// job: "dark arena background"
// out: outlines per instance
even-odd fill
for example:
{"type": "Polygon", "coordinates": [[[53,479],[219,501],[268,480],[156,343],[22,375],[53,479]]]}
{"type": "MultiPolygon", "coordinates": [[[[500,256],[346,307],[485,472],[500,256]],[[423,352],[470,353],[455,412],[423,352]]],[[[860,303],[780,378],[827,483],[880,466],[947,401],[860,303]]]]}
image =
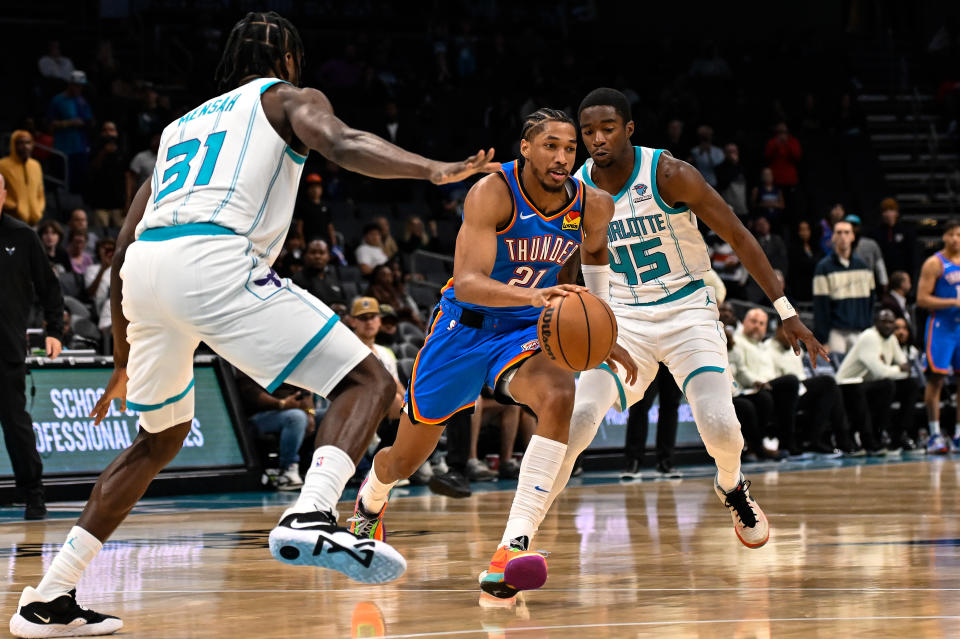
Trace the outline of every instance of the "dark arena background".
{"type": "MultiPolygon", "coordinates": [[[[635,126],[631,144],[665,151],[694,166],[756,239],[800,318],[831,351],[829,360],[795,357],[783,344],[779,311],[750,276],[729,242],[699,221],[730,364],[727,368],[743,437],[742,468],[773,532],[764,548],[746,549],[731,532],[730,513],[713,493],[715,469],[683,391],[663,365],[642,400],[626,410],[611,407],[533,543],[549,553],[550,576],[544,587],[491,603],[476,584],[508,516],[526,447],[537,428],[536,417],[485,388],[474,412],[454,415],[430,460],[393,490],[387,517],[388,540],[409,562],[403,578],[381,585],[358,584],[335,572],[274,562],[266,540],[281,513],[297,499],[329,401],[285,384],[269,393],[202,343],[194,355],[195,413],[184,446],[88,567],[77,587],[80,604],[124,618],[119,637],[281,637],[952,637],[960,636],[960,435],[954,367],[960,365],[959,265],[960,158],[960,2],[826,1],[781,4],[450,1],[439,2],[323,1],[4,0],[0,4],[0,168],[7,194],[0,218],[0,417],[5,437],[0,459],[0,602],[14,616],[22,589],[38,584],[79,515],[100,472],[137,437],[139,411],[116,403],[100,425],[89,416],[113,371],[110,271],[120,229],[137,189],[168,159],[156,157],[162,129],[220,93],[213,77],[232,26],[250,11],[276,11],[296,26],[303,44],[302,85],[323,91],[341,120],[429,158],[455,162],[491,146],[499,163],[517,159],[525,116],[544,106],[561,110],[578,122],[578,106],[590,90],[610,86],[627,96],[635,126]],[[12,219],[31,227],[48,259],[35,262],[59,286],[47,291],[16,263],[12,219]],[[63,312],[62,353],[51,359],[46,349],[63,312]],[[34,444],[43,478],[28,478],[34,444]]],[[[322,300],[368,345],[404,388],[430,331],[434,308],[449,280],[467,192],[479,178],[446,184],[365,178],[312,151],[305,161],[291,225],[272,269],[322,300]]],[[[338,507],[342,524],[376,453],[397,438],[396,418],[381,423],[338,507]]],[[[285,327],[264,325],[258,339],[268,341],[285,327]]],[[[574,168],[590,156],[581,139],[574,168]]]]}

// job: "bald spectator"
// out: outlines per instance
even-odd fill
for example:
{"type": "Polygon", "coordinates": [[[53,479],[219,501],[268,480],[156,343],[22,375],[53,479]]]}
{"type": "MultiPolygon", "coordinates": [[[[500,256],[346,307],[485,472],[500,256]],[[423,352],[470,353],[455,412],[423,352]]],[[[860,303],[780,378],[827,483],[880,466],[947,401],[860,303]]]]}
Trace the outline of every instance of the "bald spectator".
{"type": "Polygon", "coordinates": [[[330,253],[327,243],[321,239],[313,239],[308,245],[304,257],[304,268],[292,277],[292,281],[306,290],[329,306],[336,304],[347,304],[339,278],[335,270],[330,264],[330,253]]]}
{"type": "MultiPolygon", "coordinates": [[[[87,242],[83,250],[85,254],[89,255],[91,259],[94,257],[94,248],[99,239],[98,235],[90,231],[87,213],[85,209],[77,208],[72,211],[68,220],[65,242],[68,244],[75,235],[82,234],[86,236],[87,242]]],[[[73,259],[74,253],[70,252],[70,246],[65,246],[73,259]]]]}
{"type": "Polygon", "coordinates": [[[886,267],[891,271],[903,271],[909,274],[915,274],[917,245],[915,232],[912,225],[903,222],[900,218],[899,204],[895,198],[885,198],[881,203],[881,224],[873,235],[881,250],[886,267]]]}
{"type": "Polygon", "coordinates": [[[885,431],[889,434],[891,445],[899,451],[905,424],[911,421],[918,388],[914,381],[909,379],[911,367],[894,334],[895,320],[893,312],[883,308],[877,312],[874,325],[861,333],[855,344],[846,355],[837,373],[837,379],[843,391],[848,414],[861,416],[860,438],[869,455],[883,455],[888,453],[881,439],[885,431]],[[896,400],[901,404],[896,414],[892,415],[891,406],[896,400]]]}
{"type": "Polygon", "coordinates": [[[799,453],[795,439],[795,424],[799,387],[799,380],[795,374],[778,375],[777,370],[769,354],[762,344],[767,332],[768,316],[762,309],[754,308],[746,313],[740,331],[736,336],[733,351],[736,361],[735,381],[745,390],[769,391],[774,399],[774,431],[779,439],[781,452],[799,453]]]}
{"type": "Polygon", "coordinates": [[[813,283],[814,305],[814,333],[818,340],[827,344],[832,352],[844,354],[855,342],[859,333],[871,325],[873,304],[875,297],[875,282],[873,273],[864,262],[854,255],[852,249],[854,235],[852,223],[840,220],[834,225],[832,235],[833,252],[825,257],[816,266],[813,283]]]}
{"type": "Polygon", "coordinates": [[[7,195],[3,211],[32,227],[36,226],[43,216],[46,204],[45,199],[42,168],[39,162],[32,158],[34,143],[32,135],[26,130],[15,130],[11,136],[9,155],[0,160],[0,172],[3,176],[6,184],[7,195]]]}

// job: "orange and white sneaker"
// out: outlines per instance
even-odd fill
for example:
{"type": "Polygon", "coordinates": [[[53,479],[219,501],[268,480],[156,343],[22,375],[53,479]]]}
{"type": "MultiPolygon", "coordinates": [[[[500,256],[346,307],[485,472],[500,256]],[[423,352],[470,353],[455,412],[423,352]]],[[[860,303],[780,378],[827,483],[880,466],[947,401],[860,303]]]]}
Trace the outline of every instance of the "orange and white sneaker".
{"type": "Polygon", "coordinates": [[[770,532],[767,518],[749,492],[750,483],[741,476],[737,486],[729,492],[724,492],[715,477],[715,491],[722,503],[730,510],[734,525],[735,533],[742,544],[747,547],[753,549],[762,547],[769,540],[770,532]]]}
{"type": "Polygon", "coordinates": [[[513,539],[509,545],[499,547],[492,558],[488,568],[480,574],[479,581],[482,591],[499,599],[508,599],[514,597],[520,591],[537,589],[543,586],[547,579],[547,566],[545,554],[527,550],[528,540],[526,536],[513,539]]]}
{"type": "Polygon", "coordinates": [[[353,516],[346,520],[349,525],[348,530],[359,538],[381,541],[385,541],[385,529],[382,521],[387,505],[385,502],[379,513],[373,514],[368,513],[362,504],[360,494],[366,481],[361,486],[355,503],[355,507],[353,516]]]}

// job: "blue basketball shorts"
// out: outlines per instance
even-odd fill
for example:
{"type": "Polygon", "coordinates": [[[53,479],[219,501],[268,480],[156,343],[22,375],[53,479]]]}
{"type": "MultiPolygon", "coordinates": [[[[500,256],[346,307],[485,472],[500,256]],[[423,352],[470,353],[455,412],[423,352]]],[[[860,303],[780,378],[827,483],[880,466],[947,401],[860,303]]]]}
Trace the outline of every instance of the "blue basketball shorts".
{"type": "Polygon", "coordinates": [[[540,350],[536,322],[516,321],[497,329],[468,327],[459,321],[459,308],[444,300],[435,312],[426,340],[416,359],[406,393],[405,404],[409,417],[416,422],[441,425],[459,411],[473,408],[485,384],[495,389],[499,378],[506,372],[540,350]]]}
{"type": "Polygon", "coordinates": [[[927,363],[927,371],[938,374],[949,374],[960,370],[960,323],[947,319],[937,318],[934,313],[927,319],[925,342],[925,348],[927,363]]]}

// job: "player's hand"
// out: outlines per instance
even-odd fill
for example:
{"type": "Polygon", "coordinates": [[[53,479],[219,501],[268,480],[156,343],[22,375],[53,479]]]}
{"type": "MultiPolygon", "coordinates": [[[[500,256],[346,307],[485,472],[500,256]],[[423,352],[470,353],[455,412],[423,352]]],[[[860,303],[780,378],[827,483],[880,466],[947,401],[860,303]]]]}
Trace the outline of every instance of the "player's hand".
{"type": "Polygon", "coordinates": [[[445,163],[437,163],[437,167],[430,177],[431,182],[435,184],[442,184],[459,182],[476,173],[491,173],[499,170],[502,165],[498,162],[493,162],[494,147],[486,151],[482,150],[461,162],[445,163]]]}
{"type": "Polygon", "coordinates": [[[45,338],[45,348],[47,357],[51,359],[57,358],[61,354],[62,346],[60,340],[49,336],[45,338]]]}
{"type": "Polygon", "coordinates": [[[585,288],[577,285],[567,284],[563,284],[555,286],[539,289],[535,288],[530,290],[531,296],[529,305],[536,307],[540,307],[554,304],[564,297],[572,293],[585,293],[589,291],[585,288]]]}
{"type": "Polygon", "coordinates": [[[625,381],[627,385],[633,385],[636,381],[638,373],[638,367],[627,351],[617,343],[615,343],[610,354],[605,362],[615,374],[619,371],[618,363],[624,367],[625,375],[625,381]]]}
{"type": "Polygon", "coordinates": [[[803,343],[810,356],[811,363],[815,368],[818,356],[829,362],[829,349],[823,345],[815,338],[810,330],[800,321],[798,316],[793,316],[783,321],[783,329],[788,342],[793,349],[796,355],[801,355],[801,350],[799,346],[798,341],[803,343]]]}
{"type": "Polygon", "coordinates": [[[99,424],[107,414],[110,408],[113,399],[120,399],[120,411],[126,411],[126,397],[128,376],[125,367],[116,367],[111,377],[106,388],[93,409],[90,413],[89,417],[95,418],[95,425],[99,424]]]}

